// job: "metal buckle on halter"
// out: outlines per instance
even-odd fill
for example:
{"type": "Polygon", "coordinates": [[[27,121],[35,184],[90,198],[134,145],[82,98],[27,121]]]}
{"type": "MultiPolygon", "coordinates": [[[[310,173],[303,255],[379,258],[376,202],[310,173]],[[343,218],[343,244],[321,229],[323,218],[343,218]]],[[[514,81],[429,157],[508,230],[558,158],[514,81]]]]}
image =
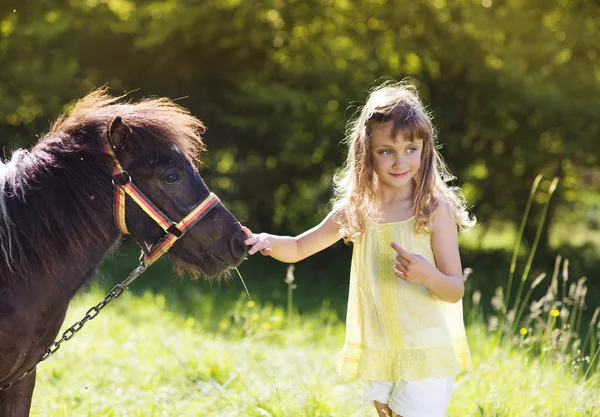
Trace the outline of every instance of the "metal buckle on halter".
{"type": "Polygon", "coordinates": [[[112,182],[113,186],[122,186],[130,182],[131,182],[131,178],[127,172],[123,172],[121,173],[116,175],[112,177],[112,182]]]}
{"type": "Polygon", "coordinates": [[[182,236],[183,232],[178,228],[176,223],[172,223],[171,225],[166,231],[174,235],[178,238],[182,236]]]}

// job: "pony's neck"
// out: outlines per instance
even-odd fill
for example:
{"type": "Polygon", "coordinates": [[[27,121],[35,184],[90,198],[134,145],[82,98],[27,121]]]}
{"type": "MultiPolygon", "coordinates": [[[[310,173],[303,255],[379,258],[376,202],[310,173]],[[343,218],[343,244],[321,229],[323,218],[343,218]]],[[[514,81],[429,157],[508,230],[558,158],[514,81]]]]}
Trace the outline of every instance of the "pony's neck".
{"type": "Polygon", "coordinates": [[[10,162],[0,167],[0,229],[0,280],[11,276],[19,279],[40,276],[58,277],[72,270],[86,271],[93,270],[119,235],[113,223],[112,206],[113,190],[105,154],[101,150],[98,139],[87,136],[80,138],[64,136],[60,137],[47,137],[30,152],[19,150],[15,152],[10,162]]]}

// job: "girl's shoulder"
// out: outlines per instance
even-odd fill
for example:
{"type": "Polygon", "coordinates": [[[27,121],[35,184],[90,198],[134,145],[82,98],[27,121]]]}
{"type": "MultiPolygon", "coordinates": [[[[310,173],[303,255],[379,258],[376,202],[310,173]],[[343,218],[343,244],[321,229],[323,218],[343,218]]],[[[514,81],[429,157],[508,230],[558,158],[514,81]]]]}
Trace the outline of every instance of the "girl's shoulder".
{"type": "Polygon", "coordinates": [[[450,201],[444,194],[437,194],[432,197],[435,202],[435,208],[433,212],[433,216],[446,215],[454,215],[455,211],[455,207],[450,201]]]}
{"type": "Polygon", "coordinates": [[[446,230],[448,226],[457,227],[458,225],[456,210],[453,204],[447,199],[445,195],[437,195],[433,197],[435,200],[435,207],[432,213],[431,220],[431,231],[433,234],[437,230],[446,230]]]}

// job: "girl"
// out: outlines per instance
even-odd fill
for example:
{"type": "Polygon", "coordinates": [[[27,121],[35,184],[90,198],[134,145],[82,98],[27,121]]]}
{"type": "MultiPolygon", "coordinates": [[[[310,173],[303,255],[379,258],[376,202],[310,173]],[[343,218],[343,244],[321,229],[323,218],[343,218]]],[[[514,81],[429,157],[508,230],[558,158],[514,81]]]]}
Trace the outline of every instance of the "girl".
{"type": "Polygon", "coordinates": [[[447,184],[451,178],[436,147],[434,127],[413,86],[401,83],[380,86],[371,93],[358,118],[349,125],[349,152],[343,171],[335,179],[335,194],[332,211],[319,225],[294,238],[263,233],[255,234],[245,227],[250,255],[259,252],[284,262],[295,263],[328,247],[341,238],[352,241],[353,247],[345,343],[338,365],[340,375],[364,380],[364,402],[373,401],[379,416],[426,417],[441,417],[445,415],[451,395],[453,379],[460,371],[469,369],[471,365],[462,316],[463,278],[458,246],[458,229],[466,229],[475,222],[467,213],[460,190],[447,184]]]}

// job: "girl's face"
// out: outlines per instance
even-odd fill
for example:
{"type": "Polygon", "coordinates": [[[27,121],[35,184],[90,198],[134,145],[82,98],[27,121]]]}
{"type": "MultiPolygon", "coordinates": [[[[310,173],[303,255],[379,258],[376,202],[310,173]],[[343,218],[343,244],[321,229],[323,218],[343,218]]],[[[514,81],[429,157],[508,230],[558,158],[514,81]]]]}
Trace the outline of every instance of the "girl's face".
{"type": "Polygon", "coordinates": [[[374,124],[371,136],[371,150],[373,165],[373,169],[378,178],[380,187],[384,187],[392,189],[399,189],[408,185],[412,180],[416,178],[421,164],[421,157],[423,149],[423,140],[418,139],[413,142],[404,139],[400,133],[394,138],[392,133],[393,123],[389,122],[384,124],[374,124]]]}

